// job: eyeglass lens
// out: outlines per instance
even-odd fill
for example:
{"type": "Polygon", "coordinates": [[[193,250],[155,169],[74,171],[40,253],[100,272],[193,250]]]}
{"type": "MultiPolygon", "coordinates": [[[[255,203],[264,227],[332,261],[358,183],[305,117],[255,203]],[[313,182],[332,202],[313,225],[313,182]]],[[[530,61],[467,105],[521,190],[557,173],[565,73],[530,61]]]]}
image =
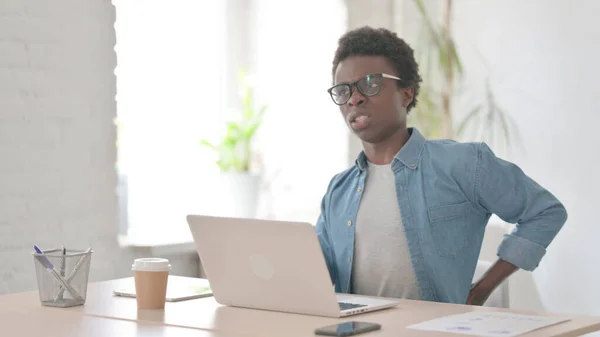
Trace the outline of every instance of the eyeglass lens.
{"type": "Polygon", "coordinates": [[[342,84],[335,86],[331,89],[331,95],[335,103],[340,104],[345,104],[349,100],[352,95],[352,86],[355,85],[362,94],[366,96],[371,96],[375,95],[380,92],[381,84],[381,75],[369,75],[362,78],[353,84],[342,84]]]}

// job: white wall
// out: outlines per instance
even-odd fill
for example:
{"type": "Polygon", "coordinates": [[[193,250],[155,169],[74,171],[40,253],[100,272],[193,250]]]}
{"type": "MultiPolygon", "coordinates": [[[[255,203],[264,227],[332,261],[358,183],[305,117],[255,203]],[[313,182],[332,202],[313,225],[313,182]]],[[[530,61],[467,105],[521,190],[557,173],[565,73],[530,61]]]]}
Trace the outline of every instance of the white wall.
{"type": "MultiPolygon", "coordinates": [[[[92,281],[129,275],[131,260],[138,254],[119,247],[117,243],[117,219],[116,178],[114,170],[115,155],[115,77],[113,71],[116,65],[114,29],[115,11],[109,0],[82,1],[38,1],[4,0],[0,5],[0,293],[37,289],[31,253],[35,243],[44,249],[64,245],[74,248],[92,247],[95,251],[92,261],[90,277],[92,281]]],[[[173,262],[178,273],[198,273],[191,256],[173,262]]]]}
{"type": "MultiPolygon", "coordinates": [[[[596,213],[600,181],[595,174],[600,163],[600,152],[594,149],[600,141],[597,125],[600,121],[596,102],[600,94],[598,83],[600,52],[600,27],[595,22],[600,13],[600,1],[537,0],[533,1],[508,0],[466,1],[454,1],[454,29],[460,52],[467,65],[468,83],[473,90],[481,89],[480,78],[487,73],[476,53],[481,53],[487,62],[497,98],[501,106],[510,114],[517,124],[523,139],[522,146],[503,155],[518,164],[536,180],[549,189],[565,204],[569,213],[568,222],[549,249],[540,267],[532,274],[519,274],[512,278],[511,286],[513,306],[517,307],[580,314],[600,315],[600,254],[598,250],[598,238],[600,234],[596,213]]],[[[403,28],[409,41],[413,43],[416,18],[410,0],[401,1],[403,28]]]]}
{"type": "MultiPolygon", "coordinates": [[[[600,315],[600,256],[597,245],[600,229],[597,223],[597,191],[600,187],[600,180],[594,175],[600,162],[600,152],[593,149],[600,141],[597,126],[600,120],[597,109],[597,99],[600,95],[598,83],[600,51],[600,27],[595,22],[600,13],[600,2],[591,0],[573,2],[561,0],[511,1],[499,0],[486,2],[466,1],[456,2],[456,29],[464,45],[470,40],[487,59],[497,88],[497,96],[516,121],[523,137],[523,151],[513,152],[515,161],[534,178],[553,192],[563,201],[569,213],[567,224],[551,246],[541,266],[533,275],[537,286],[542,304],[549,311],[600,315]]],[[[474,52],[465,48],[465,54],[474,52]]]]}

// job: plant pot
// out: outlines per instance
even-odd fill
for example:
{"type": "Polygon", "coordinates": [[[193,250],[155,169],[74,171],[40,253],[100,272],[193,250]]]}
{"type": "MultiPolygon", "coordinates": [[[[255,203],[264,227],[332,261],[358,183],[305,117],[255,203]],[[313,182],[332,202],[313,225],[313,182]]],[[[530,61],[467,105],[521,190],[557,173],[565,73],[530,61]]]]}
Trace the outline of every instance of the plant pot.
{"type": "Polygon", "coordinates": [[[257,211],[261,179],[261,175],[245,172],[223,172],[221,175],[221,185],[223,189],[227,214],[229,216],[243,218],[254,218],[257,211]]]}

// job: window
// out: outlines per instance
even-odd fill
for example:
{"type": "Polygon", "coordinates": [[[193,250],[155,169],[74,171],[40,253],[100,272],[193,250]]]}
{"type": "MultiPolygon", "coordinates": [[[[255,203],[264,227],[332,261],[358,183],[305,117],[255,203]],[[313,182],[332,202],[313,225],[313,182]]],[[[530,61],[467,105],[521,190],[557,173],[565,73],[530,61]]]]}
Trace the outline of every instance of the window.
{"type": "Polygon", "coordinates": [[[260,95],[269,106],[268,114],[259,143],[268,177],[276,176],[271,190],[262,197],[268,207],[262,210],[262,216],[276,219],[315,222],[320,210],[320,201],[332,176],[347,167],[348,147],[348,130],[338,110],[325,90],[331,85],[331,65],[338,39],[346,30],[346,9],[344,0],[277,1],[257,0],[255,9],[254,42],[255,49],[254,65],[259,81],[260,95]]]}
{"type": "Polygon", "coordinates": [[[152,0],[140,1],[112,0],[116,7],[117,101],[119,132],[119,173],[127,182],[126,206],[127,220],[122,232],[130,237],[183,238],[190,234],[184,219],[188,213],[223,214],[219,208],[219,172],[213,157],[202,154],[199,139],[213,139],[220,135],[232,104],[232,93],[238,91],[231,79],[238,69],[232,53],[247,54],[245,58],[258,83],[258,99],[269,106],[264,120],[254,145],[260,152],[266,180],[257,216],[267,218],[315,221],[318,214],[321,198],[332,175],[345,167],[347,158],[347,134],[346,127],[326,92],[331,80],[330,66],[338,37],[345,31],[345,10],[342,0],[287,2],[258,0],[246,13],[249,18],[239,27],[233,27],[230,8],[234,1],[194,1],[176,0],[167,2],[152,0]],[[311,17],[312,26],[306,24],[306,17],[311,17]]]}
{"type": "Polygon", "coordinates": [[[187,229],[184,225],[186,214],[193,211],[202,212],[214,206],[210,204],[210,192],[218,187],[213,185],[216,168],[204,162],[198,153],[199,139],[215,132],[223,117],[219,112],[223,104],[222,80],[224,47],[224,1],[194,1],[176,0],[167,2],[154,0],[136,1],[114,0],[117,12],[116,30],[117,34],[117,102],[119,126],[119,171],[128,178],[128,234],[135,237],[140,234],[161,233],[166,227],[172,235],[184,234],[187,229]]]}

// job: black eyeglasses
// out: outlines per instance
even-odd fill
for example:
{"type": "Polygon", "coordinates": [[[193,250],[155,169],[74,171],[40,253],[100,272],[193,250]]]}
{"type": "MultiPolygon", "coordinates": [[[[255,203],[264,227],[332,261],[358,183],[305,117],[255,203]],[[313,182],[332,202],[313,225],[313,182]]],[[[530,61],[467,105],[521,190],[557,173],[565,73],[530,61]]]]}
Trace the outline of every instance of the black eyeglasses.
{"type": "Polygon", "coordinates": [[[384,73],[379,73],[377,74],[370,74],[352,83],[345,83],[336,85],[327,90],[335,104],[340,105],[347,104],[353,93],[353,87],[357,87],[361,94],[368,97],[376,95],[381,91],[383,77],[396,80],[401,80],[400,78],[384,73]]]}

